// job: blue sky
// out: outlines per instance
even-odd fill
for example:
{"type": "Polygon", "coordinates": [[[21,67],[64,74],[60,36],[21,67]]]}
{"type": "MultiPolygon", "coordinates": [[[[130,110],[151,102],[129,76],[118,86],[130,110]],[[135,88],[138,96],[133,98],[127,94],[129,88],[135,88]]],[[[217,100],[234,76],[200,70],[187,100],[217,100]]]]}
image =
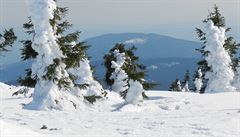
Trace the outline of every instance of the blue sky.
{"type": "MultiPolygon", "coordinates": [[[[74,24],[74,29],[82,30],[82,39],[88,38],[90,37],[107,33],[139,32],[148,33],[156,33],[184,39],[197,41],[196,35],[194,31],[195,27],[203,27],[201,21],[208,15],[208,11],[212,9],[213,5],[216,4],[220,7],[221,13],[226,17],[227,25],[233,28],[231,34],[240,42],[240,0],[58,0],[60,6],[66,6],[70,9],[68,18],[70,22],[74,24]]],[[[22,33],[22,24],[27,20],[28,12],[26,0],[0,0],[0,32],[5,28],[14,27],[20,39],[24,37],[22,33]]],[[[0,57],[3,63],[5,60],[1,57],[0,57]]]]}

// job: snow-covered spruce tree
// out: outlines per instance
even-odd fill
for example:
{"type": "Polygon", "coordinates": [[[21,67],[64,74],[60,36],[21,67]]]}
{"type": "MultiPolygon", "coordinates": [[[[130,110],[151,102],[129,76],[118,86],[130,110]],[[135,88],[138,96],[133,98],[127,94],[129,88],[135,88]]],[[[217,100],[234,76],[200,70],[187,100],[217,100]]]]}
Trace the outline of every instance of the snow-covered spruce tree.
{"type": "Polygon", "coordinates": [[[200,93],[200,91],[202,87],[203,83],[202,82],[202,73],[201,69],[198,69],[198,70],[196,74],[194,82],[195,86],[196,91],[195,89],[195,91],[198,93],[200,93]]]}
{"type": "Polygon", "coordinates": [[[177,84],[178,90],[176,91],[182,91],[182,88],[181,83],[178,79],[177,84]]]}
{"type": "Polygon", "coordinates": [[[181,85],[181,83],[179,79],[177,77],[174,82],[172,82],[169,88],[169,91],[181,91],[182,90],[181,85]]]}
{"type": "Polygon", "coordinates": [[[190,91],[189,88],[190,75],[189,72],[190,74],[189,70],[187,70],[184,76],[184,80],[182,82],[183,87],[182,90],[184,92],[189,92],[190,91]]]}
{"type": "MultiPolygon", "coordinates": [[[[122,70],[124,70],[128,77],[128,89],[120,92],[120,95],[125,99],[130,88],[129,81],[130,79],[134,81],[134,82],[131,83],[138,82],[142,85],[144,90],[146,90],[154,87],[157,84],[151,83],[149,83],[144,80],[146,73],[146,67],[143,65],[138,63],[139,59],[139,57],[135,56],[134,52],[136,49],[135,47],[127,48],[125,48],[125,45],[121,43],[117,44],[110,50],[108,54],[104,56],[104,64],[106,68],[105,80],[108,85],[112,87],[112,86],[114,83],[114,79],[111,78],[112,74],[114,73],[115,69],[116,68],[112,67],[112,61],[113,61],[117,62],[116,58],[114,54],[114,51],[118,49],[119,53],[124,53],[125,55],[125,62],[123,66],[122,65],[122,70]]],[[[142,93],[143,98],[147,98],[144,91],[142,93]]]]}
{"type": "MultiPolygon", "coordinates": [[[[71,33],[65,33],[72,25],[66,20],[64,20],[68,12],[68,7],[56,7],[53,13],[53,18],[49,21],[57,38],[57,42],[62,52],[65,57],[61,59],[66,64],[66,68],[72,81],[74,86],[71,90],[78,96],[83,95],[86,100],[92,103],[98,98],[102,97],[107,94],[103,89],[101,85],[93,78],[91,69],[86,52],[89,46],[84,43],[86,42],[78,42],[80,32],[76,31],[71,33]]],[[[25,60],[35,59],[37,54],[32,47],[32,40],[23,40],[24,47],[22,50],[22,59],[25,60]]],[[[21,85],[29,87],[34,87],[36,83],[36,77],[32,78],[31,75],[31,69],[26,69],[26,76],[18,80],[21,85]]],[[[31,18],[29,18],[29,21],[23,25],[26,30],[26,32],[30,35],[31,39],[34,39],[34,33],[35,33],[31,18]]]]}
{"type": "Polygon", "coordinates": [[[209,80],[206,88],[206,92],[220,92],[235,91],[235,88],[231,85],[232,81],[233,83],[234,73],[231,67],[231,59],[227,51],[226,52],[223,46],[225,42],[225,29],[221,27],[214,26],[214,24],[211,20],[207,23],[206,28],[206,45],[205,50],[209,52],[207,57],[205,58],[209,67],[213,70],[205,74],[205,78],[209,80]]]}
{"type": "Polygon", "coordinates": [[[114,81],[112,86],[112,90],[119,93],[120,94],[123,92],[127,92],[125,99],[125,102],[128,104],[135,104],[139,102],[139,101],[143,99],[142,94],[144,91],[142,84],[138,81],[137,80],[133,81],[133,80],[129,78],[125,71],[123,69],[124,65],[128,65],[125,60],[126,60],[125,53],[120,53],[118,49],[117,49],[113,52],[115,59],[116,57],[116,61],[112,61],[112,65],[111,66],[114,70],[110,78],[114,81]]]}
{"type": "Polygon", "coordinates": [[[116,57],[116,61],[112,61],[111,64],[111,68],[115,69],[113,70],[115,71],[111,74],[110,79],[114,80],[113,81],[112,87],[111,87],[113,91],[114,91],[120,94],[120,93],[125,91],[128,90],[129,86],[128,87],[128,82],[129,78],[125,71],[123,69],[123,65],[127,65],[125,63],[125,53],[120,53],[118,49],[117,49],[113,52],[115,59],[116,57]]]}
{"type": "MultiPolygon", "coordinates": [[[[31,60],[31,61],[35,59],[38,54],[32,47],[32,40],[34,39],[35,33],[33,25],[30,16],[27,23],[23,24],[23,28],[27,31],[24,32],[28,34],[30,38],[25,40],[23,40],[19,41],[23,44],[23,48],[21,50],[21,57],[22,61],[24,61],[31,60]]],[[[31,68],[27,68],[26,70],[25,68],[25,77],[19,77],[17,81],[21,86],[30,87],[32,88],[35,87],[37,79],[36,77],[32,78],[31,75],[32,73],[31,68]]]]}
{"type": "MultiPolygon", "coordinates": [[[[205,49],[206,45],[206,32],[199,28],[196,28],[196,32],[201,42],[202,40],[203,45],[200,49],[196,49],[202,54],[203,59],[198,62],[198,69],[200,69],[202,70],[203,78],[203,83],[202,88],[200,91],[200,93],[204,93],[204,91],[207,85],[208,79],[206,79],[205,74],[210,71],[211,71],[211,69],[208,65],[205,59],[208,55],[209,52],[205,49]]],[[[232,68],[236,73],[236,68],[238,65],[239,60],[237,56],[237,52],[240,45],[240,44],[237,44],[233,37],[229,36],[225,39],[224,47],[226,51],[227,51],[231,58],[232,64],[232,68]]],[[[226,28],[225,19],[221,14],[218,7],[215,4],[213,12],[210,12],[206,19],[203,20],[203,23],[206,23],[211,20],[214,24],[214,25],[218,27],[222,27],[226,28]]],[[[230,28],[228,28],[224,31],[228,32],[232,29],[230,28]]],[[[195,76],[194,79],[196,78],[195,76]]],[[[197,74],[197,71],[196,72],[197,74]]]]}
{"type": "Polygon", "coordinates": [[[28,2],[31,19],[34,27],[34,38],[32,42],[32,47],[37,54],[36,59],[34,59],[31,70],[32,72],[32,77],[37,77],[37,82],[35,86],[32,102],[26,105],[25,108],[36,109],[53,109],[62,110],[66,108],[65,106],[69,104],[75,105],[74,103],[76,99],[65,89],[67,89],[72,86],[72,84],[68,74],[65,68],[66,66],[63,61],[64,56],[57,42],[57,36],[54,32],[54,27],[50,24],[50,20],[54,18],[54,10],[56,9],[56,5],[55,1],[51,0],[29,0],[28,2]]]}
{"type": "Polygon", "coordinates": [[[187,80],[183,87],[181,91],[184,92],[189,92],[190,90],[189,89],[189,85],[187,80]]]}
{"type": "Polygon", "coordinates": [[[0,53],[4,51],[8,51],[7,47],[8,49],[8,47],[12,47],[13,43],[15,42],[17,38],[14,33],[13,29],[8,29],[10,30],[6,30],[3,32],[3,36],[1,33],[0,35],[0,53]]]}
{"type": "Polygon", "coordinates": [[[142,84],[139,81],[130,79],[129,82],[129,89],[128,89],[126,94],[125,101],[128,104],[136,104],[143,99],[143,96],[142,95],[144,92],[145,91],[142,84]]]}

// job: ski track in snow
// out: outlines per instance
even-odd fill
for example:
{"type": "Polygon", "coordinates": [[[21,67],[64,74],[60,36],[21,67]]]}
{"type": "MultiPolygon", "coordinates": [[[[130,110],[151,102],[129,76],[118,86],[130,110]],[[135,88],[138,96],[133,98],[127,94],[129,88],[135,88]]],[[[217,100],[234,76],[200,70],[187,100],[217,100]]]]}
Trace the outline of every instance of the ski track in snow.
{"type": "Polygon", "coordinates": [[[15,137],[14,134],[16,131],[16,137],[24,136],[25,137],[28,135],[32,137],[36,136],[47,137],[99,137],[120,137],[124,136],[129,137],[210,137],[236,137],[240,135],[240,94],[236,92],[211,94],[206,94],[202,95],[193,93],[187,93],[146,91],[150,98],[137,105],[125,105],[120,107],[123,102],[123,100],[115,99],[118,101],[107,100],[109,101],[99,102],[93,106],[89,106],[89,110],[77,110],[73,112],[55,111],[39,111],[23,109],[21,104],[30,102],[31,100],[20,95],[12,97],[11,94],[20,87],[11,87],[0,83],[0,117],[1,137],[15,137]],[[47,129],[40,129],[43,125],[47,125],[47,129]],[[12,131],[10,135],[7,131],[10,127],[12,131]],[[18,131],[24,132],[20,135],[18,131]],[[25,131],[26,135],[23,134],[25,131]]]}

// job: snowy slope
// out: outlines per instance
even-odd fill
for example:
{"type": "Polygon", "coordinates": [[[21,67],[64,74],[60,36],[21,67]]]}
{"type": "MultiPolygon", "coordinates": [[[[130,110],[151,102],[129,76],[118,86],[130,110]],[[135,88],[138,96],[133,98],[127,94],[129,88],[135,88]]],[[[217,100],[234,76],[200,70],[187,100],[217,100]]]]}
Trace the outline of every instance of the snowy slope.
{"type": "Polygon", "coordinates": [[[18,137],[22,136],[27,137],[30,133],[31,137],[40,135],[42,137],[51,137],[55,136],[60,137],[68,137],[72,136],[77,137],[96,137],[100,136],[105,137],[120,137],[124,136],[151,137],[230,137],[236,137],[240,135],[240,93],[235,92],[211,94],[202,94],[169,92],[153,91],[146,91],[150,98],[140,104],[135,106],[133,105],[121,106],[123,100],[119,99],[115,94],[111,94],[108,101],[99,102],[94,106],[89,105],[81,110],[77,110],[73,112],[51,111],[36,111],[23,109],[21,104],[30,102],[32,100],[22,96],[12,97],[11,94],[19,88],[0,83],[0,117],[1,137],[18,137]],[[40,129],[43,125],[47,125],[47,129],[40,129]]]}

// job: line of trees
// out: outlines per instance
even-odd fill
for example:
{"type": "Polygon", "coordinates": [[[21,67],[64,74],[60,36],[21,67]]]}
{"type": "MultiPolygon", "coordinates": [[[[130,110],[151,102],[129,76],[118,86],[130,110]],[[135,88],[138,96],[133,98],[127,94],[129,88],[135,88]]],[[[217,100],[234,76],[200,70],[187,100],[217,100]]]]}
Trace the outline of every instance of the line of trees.
{"type": "MultiPolygon", "coordinates": [[[[28,88],[34,88],[33,99],[29,104],[25,105],[25,108],[30,109],[36,109],[45,110],[50,109],[63,110],[71,108],[78,109],[85,103],[93,103],[101,99],[108,99],[108,90],[104,90],[97,80],[93,76],[93,68],[90,66],[89,57],[86,52],[89,47],[85,42],[79,41],[80,31],[69,32],[69,30],[72,26],[66,19],[68,12],[68,7],[58,7],[55,0],[29,0],[29,6],[30,16],[27,22],[22,25],[28,35],[28,39],[20,40],[23,47],[21,50],[21,58],[23,62],[29,60],[33,62],[32,67],[25,70],[25,76],[18,78],[18,83],[26,88],[21,89],[14,94],[28,92],[28,88]]],[[[137,48],[133,47],[125,49],[125,45],[118,43],[104,58],[104,62],[107,69],[106,76],[106,82],[115,92],[117,88],[121,89],[118,93],[125,101],[126,104],[131,103],[135,104],[144,99],[148,98],[145,92],[147,89],[151,88],[156,84],[146,82],[144,79],[147,73],[146,68],[144,65],[138,63],[139,57],[135,56],[134,52],[137,48]],[[124,79],[119,78],[120,74],[124,76],[124,79]],[[122,81],[123,85],[119,84],[117,80],[122,81]],[[119,65],[119,59],[123,62],[119,65]]],[[[7,46],[11,46],[16,39],[16,38],[12,29],[4,33],[4,40],[1,44],[1,50],[6,50],[7,46]],[[9,37],[11,31],[11,40],[9,37]]]]}
{"type": "MultiPolygon", "coordinates": [[[[29,0],[29,6],[30,16],[27,22],[22,25],[29,38],[24,40],[20,40],[23,46],[21,54],[22,61],[30,60],[33,62],[32,67],[26,69],[25,77],[19,77],[18,81],[22,86],[34,88],[33,101],[26,105],[25,108],[32,109],[39,109],[44,110],[49,109],[64,110],[69,108],[80,109],[84,102],[93,103],[100,99],[104,100],[108,98],[109,91],[104,89],[93,76],[93,68],[90,66],[89,57],[86,52],[89,47],[85,42],[79,41],[80,31],[68,32],[72,25],[66,19],[68,12],[68,7],[58,7],[55,0],[29,0]]],[[[202,22],[207,25],[205,30],[196,28],[197,35],[203,44],[202,48],[196,50],[202,54],[202,59],[197,63],[198,67],[193,78],[194,80],[194,86],[189,86],[190,80],[190,72],[187,70],[182,81],[177,78],[170,86],[169,91],[180,91],[185,92],[194,91],[202,93],[206,92],[235,91],[240,89],[240,74],[239,59],[237,56],[239,46],[236,42],[233,37],[226,37],[225,33],[229,32],[231,28],[226,28],[225,22],[225,18],[221,15],[217,6],[215,6],[214,11],[209,13],[208,17],[202,22]]],[[[154,87],[157,83],[150,83],[145,80],[147,73],[145,65],[139,63],[139,58],[133,53],[137,50],[135,46],[128,48],[122,43],[117,43],[104,57],[104,65],[106,68],[105,81],[109,87],[111,87],[110,91],[114,91],[125,100],[126,105],[127,103],[135,104],[144,99],[149,99],[145,91],[154,87]]],[[[8,47],[13,45],[17,38],[12,29],[5,31],[3,35],[0,35],[0,51],[7,51],[8,47]]],[[[27,91],[26,88],[21,91],[27,91]]]]}

